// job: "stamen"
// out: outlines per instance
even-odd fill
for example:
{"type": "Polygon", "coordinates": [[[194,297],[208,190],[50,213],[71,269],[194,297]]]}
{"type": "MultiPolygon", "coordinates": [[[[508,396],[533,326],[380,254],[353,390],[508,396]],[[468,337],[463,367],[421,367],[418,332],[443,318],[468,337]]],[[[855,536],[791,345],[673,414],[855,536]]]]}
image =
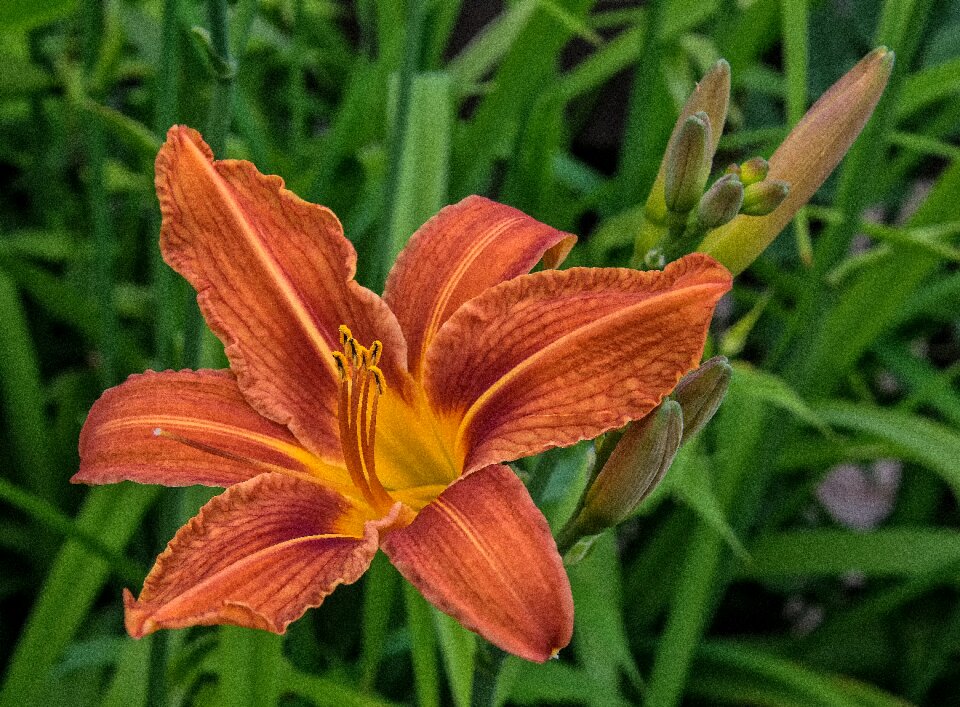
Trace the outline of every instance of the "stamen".
{"type": "Polygon", "coordinates": [[[354,338],[348,338],[345,348],[350,357],[355,368],[359,365],[360,349],[361,348],[354,338]]]}
{"type": "Polygon", "coordinates": [[[341,382],[347,381],[347,365],[346,358],[343,353],[336,351],[331,353],[335,361],[341,382]]]}
{"type": "Polygon", "coordinates": [[[340,389],[338,411],[341,445],[346,466],[352,481],[370,505],[382,512],[387,512],[394,502],[381,483],[376,473],[375,462],[376,419],[379,398],[386,390],[385,375],[377,366],[382,354],[383,344],[374,340],[369,349],[359,344],[346,326],[340,326],[339,331],[343,352],[333,352],[340,379],[340,389]],[[348,360],[353,364],[348,366],[348,360]]]}
{"type": "Polygon", "coordinates": [[[369,371],[372,375],[379,395],[383,395],[387,387],[385,377],[380,368],[375,365],[369,366],[369,371]]]}

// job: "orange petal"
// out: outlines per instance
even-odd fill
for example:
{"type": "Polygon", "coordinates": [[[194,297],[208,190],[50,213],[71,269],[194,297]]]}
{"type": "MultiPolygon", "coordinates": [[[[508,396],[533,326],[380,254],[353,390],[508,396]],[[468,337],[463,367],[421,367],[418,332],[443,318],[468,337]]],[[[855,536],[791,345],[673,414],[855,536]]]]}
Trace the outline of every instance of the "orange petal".
{"type": "Polygon", "coordinates": [[[400,323],[408,345],[408,368],[418,373],[429,344],[443,323],[465,302],[498,283],[528,272],[542,259],[546,268],[560,265],[577,238],[543,224],[513,208],[478,196],[471,196],[443,209],[415,233],[399,256],[387,280],[384,297],[400,323]]]}
{"type": "Polygon", "coordinates": [[[250,162],[231,160],[212,162],[212,153],[197,132],[177,125],[171,129],[156,161],[156,182],[163,218],[161,245],[165,260],[198,290],[198,300],[208,324],[226,344],[226,351],[246,398],[263,414],[287,426],[314,452],[334,461],[342,458],[335,418],[338,383],[331,352],[339,348],[338,327],[345,323],[363,345],[378,339],[385,345],[381,366],[395,389],[400,383],[406,360],[405,345],[396,320],[378,296],[354,283],[356,255],[332,211],[303,201],[285,189],[281,178],[261,175],[250,162]]]}
{"type": "Polygon", "coordinates": [[[99,484],[127,480],[176,486],[196,484],[226,486],[243,481],[266,471],[281,469],[293,472],[328,476],[350,484],[345,472],[329,467],[304,449],[287,429],[262,417],[244,399],[232,374],[227,371],[205,370],[138,374],[104,393],[91,410],[81,433],[79,446],[81,465],[72,482],[99,484]]]}
{"type": "Polygon", "coordinates": [[[543,662],[569,643],[573,626],[573,604],[569,582],[548,525],[518,478],[508,467],[496,464],[459,479],[419,513],[410,526],[389,532],[381,545],[399,571],[433,604],[502,649],[529,660],[543,662]]]}
{"type": "Polygon", "coordinates": [[[310,607],[318,606],[338,585],[355,582],[367,568],[377,548],[380,521],[364,522],[364,516],[341,496],[314,483],[276,474],[265,474],[236,485],[208,502],[194,519],[180,529],[149,573],[138,601],[125,591],[127,633],[138,638],[162,628],[179,628],[196,625],[231,624],[281,633],[310,607]]]}
{"type": "Polygon", "coordinates": [[[425,388],[440,412],[459,426],[454,446],[463,457],[466,472],[500,461],[513,459],[594,437],[647,414],[700,359],[715,303],[731,287],[731,274],[709,257],[695,253],[671,264],[664,271],[640,272],[635,270],[578,268],[525,275],[491,290],[468,303],[447,322],[428,353],[425,388]]]}

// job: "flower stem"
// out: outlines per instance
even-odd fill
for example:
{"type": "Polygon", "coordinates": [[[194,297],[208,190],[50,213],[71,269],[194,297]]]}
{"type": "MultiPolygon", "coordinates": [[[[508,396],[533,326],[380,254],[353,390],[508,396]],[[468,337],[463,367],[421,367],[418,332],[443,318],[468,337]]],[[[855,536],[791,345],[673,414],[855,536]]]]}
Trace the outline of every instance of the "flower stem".
{"type": "MultiPolygon", "coordinates": [[[[176,122],[178,114],[178,83],[180,60],[178,10],[179,0],[165,0],[162,25],[162,47],[157,68],[158,82],[155,89],[154,126],[156,133],[161,136],[176,122]]],[[[170,304],[171,296],[175,290],[173,272],[162,259],[161,252],[153,241],[151,267],[155,307],[154,324],[155,364],[159,369],[174,367],[174,329],[173,308],[170,304]]],[[[160,229],[159,213],[154,213],[151,223],[151,236],[156,237],[160,229]]]]}
{"type": "Polygon", "coordinates": [[[226,0],[208,0],[208,8],[211,47],[218,57],[208,123],[208,128],[206,138],[216,157],[222,158],[226,147],[227,137],[231,123],[234,85],[234,74],[226,0]]]}
{"type": "Polygon", "coordinates": [[[486,641],[480,640],[478,644],[476,653],[471,702],[472,707],[492,707],[497,704],[497,685],[501,669],[507,654],[501,649],[486,641]]]}
{"type": "MultiPolygon", "coordinates": [[[[205,138],[217,159],[224,159],[226,150],[228,134],[232,120],[235,70],[231,49],[230,32],[226,0],[207,0],[210,37],[210,50],[213,54],[214,82],[205,138]]],[[[193,293],[186,311],[184,342],[184,361],[187,367],[195,368],[199,366],[202,350],[204,323],[198,307],[192,302],[193,293]]]]}
{"type": "Polygon", "coordinates": [[[399,76],[395,117],[390,130],[390,161],[388,183],[387,206],[383,230],[373,261],[375,266],[371,284],[375,290],[381,291],[394,256],[392,228],[393,214],[400,200],[400,164],[404,148],[404,142],[410,110],[410,100],[413,88],[414,77],[419,67],[421,51],[423,13],[421,0],[408,0],[406,8],[405,29],[405,45],[399,76]]]}
{"type": "MultiPolygon", "coordinates": [[[[117,383],[117,338],[118,322],[114,303],[116,242],[110,225],[110,211],[105,179],[106,146],[103,128],[99,121],[94,120],[85,124],[86,160],[86,189],[91,217],[90,229],[92,234],[93,254],[91,282],[98,309],[98,347],[100,358],[101,382],[104,388],[117,383]]],[[[85,5],[83,47],[83,61],[85,77],[88,82],[82,89],[85,94],[96,89],[95,78],[105,24],[105,8],[103,2],[90,2],[85,5]]]]}

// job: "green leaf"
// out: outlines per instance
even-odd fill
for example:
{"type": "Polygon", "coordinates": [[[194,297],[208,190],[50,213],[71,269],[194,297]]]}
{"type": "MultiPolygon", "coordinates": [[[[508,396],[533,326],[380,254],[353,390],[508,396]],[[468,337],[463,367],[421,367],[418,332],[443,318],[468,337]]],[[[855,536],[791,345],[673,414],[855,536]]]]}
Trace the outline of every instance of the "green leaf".
{"type": "MultiPolygon", "coordinates": [[[[27,624],[15,649],[0,694],[0,707],[30,707],[44,704],[44,692],[50,686],[51,672],[56,662],[87,616],[109,575],[108,562],[74,542],[67,542],[58,555],[28,618],[27,624]]],[[[109,549],[117,553],[124,548],[132,535],[140,526],[141,518],[158,494],[159,488],[127,484],[91,489],[76,521],[84,532],[95,533],[109,549]]],[[[115,599],[117,612],[122,608],[119,592],[115,599]]]]}
{"type": "Polygon", "coordinates": [[[763,371],[743,362],[733,362],[734,375],[730,383],[744,396],[789,412],[803,422],[817,428],[826,436],[833,435],[823,417],[813,409],[783,380],[775,374],[763,371]]]}
{"type": "Polygon", "coordinates": [[[23,483],[44,500],[56,498],[54,490],[56,482],[48,454],[48,444],[44,434],[49,425],[45,412],[45,400],[40,378],[39,361],[18,293],[10,279],[0,272],[0,319],[4,324],[0,328],[0,401],[3,405],[15,459],[18,463],[23,483]]]}
{"type": "Polygon", "coordinates": [[[448,74],[441,73],[418,74],[414,79],[401,156],[393,212],[390,219],[390,249],[392,261],[415,230],[437,212],[446,203],[453,118],[453,85],[448,74]]]}
{"type": "Polygon", "coordinates": [[[304,672],[296,669],[284,660],[280,666],[279,680],[286,692],[290,692],[309,699],[318,707],[389,707],[392,703],[385,700],[360,693],[352,686],[331,678],[304,672]]]}
{"type": "Polygon", "coordinates": [[[620,562],[617,553],[614,533],[608,532],[598,539],[585,559],[569,570],[576,608],[575,619],[576,640],[573,648],[593,684],[594,694],[614,702],[620,694],[621,675],[626,675],[635,689],[640,690],[642,679],[630,650],[623,613],[624,601],[620,562]]]}
{"type": "Polygon", "coordinates": [[[901,90],[897,107],[897,118],[901,121],[938,101],[948,97],[960,95],[960,56],[939,65],[922,69],[906,78],[901,90]]]}
{"type": "Polygon", "coordinates": [[[403,583],[405,603],[407,610],[407,623],[410,631],[411,653],[418,704],[427,707],[439,707],[440,701],[439,668],[436,652],[436,638],[431,613],[431,607],[415,587],[407,582],[403,583]]]}
{"type": "Polygon", "coordinates": [[[939,476],[951,489],[956,497],[960,499],[960,467],[957,462],[960,458],[960,433],[914,414],[896,410],[838,401],[833,401],[815,405],[815,412],[830,425],[858,432],[891,443],[906,459],[925,466],[939,476]]]}
{"type": "Polygon", "coordinates": [[[106,546],[97,536],[82,529],[71,519],[62,513],[53,505],[29,492],[19,488],[5,479],[0,478],[0,499],[23,512],[39,524],[77,543],[93,554],[109,562],[110,570],[126,583],[136,584],[146,572],[121,554],[106,546]]]}
{"type": "Polygon", "coordinates": [[[5,2],[0,5],[0,27],[6,33],[12,33],[33,28],[65,18],[74,11],[78,0],[18,0],[14,2],[5,2]]]}
{"type": "Polygon", "coordinates": [[[676,459],[667,477],[666,481],[672,494],[718,534],[741,560],[750,562],[749,554],[727,521],[723,510],[714,492],[709,473],[709,466],[704,456],[696,454],[696,446],[686,445],[676,459]]]}
{"type": "Polygon", "coordinates": [[[869,577],[908,577],[934,572],[939,568],[960,562],[960,532],[943,529],[905,529],[898,528],[876,530],[866,533],[829,529],[791,531],[761,536],[750,548],[753,562],[743,568],[742,575],[754,579],[773,580],[804,577],[808,578],[841,576],[850,573],[861,573],[869,577]]]}
{"type": "Polygon", "coordinates": [[[431,607],[432,614],[442,656],[446,668],[449,685],[456,707],[469,707],[471,703],[472,686],[475,656],[477,649],[477,636],[463,627],[457,620],[431,607]]]}
{"type": "Polygon", "coordinates": [[[539,4],[537,0],[523,0],[505,9],[498,17],[490,22],[453,58],[448,62],[446,69],[453,79],[456,86],[461,88],[478,83],[512,48],[539,4]]]}
{"type": "Polygon", "coordinates": [[[906,707],[905,701],[879,689],[844,676],[819,673],[792,661],[773,656],[764,651],[741,646],[731,642],[710,642],[701,646],[698,652],[697,669],[694,673],[693,693],[712,701],[743,701],[755,704],[801,707],[816,705],[824,707],[906,707]]]}
{"type": "Polygon", "coordinates": [[[283,637],[271,633],[233,626],[223,626],[218,629],[219,641],[214,659],[219,677],[220,703],[232,707],[258,707],[262,705],[276,705],[283,691],[282,676],[282,647],[283,637]]]}
{"type": "Polygon", "coordinates": [[[522,705],[569,704],[592,705],[598,697],[593,683],[585,672],[568,664],[554,661],[539,665],[518,660],[514,662],[516,672],[509,697],[511,702],[522,705]]]}
{"type": "Polygon", "coordinates": [[[136,641],[123,639],[123,647],[116,671],[104,696],[100,707],[148,707],[148,696],[149,660],[154,641],[154,636],[148,636],[136,641]]]}
{"type": "Polygon", "coordinates": [[[391,615],[395,607],[395,599],[399,586],[400,576],[382,553],[378,552],[364,578],[363,629],[362,655],[360,660],[361,674],[361,684],[365,690],[371,689],[375,682],[382,657],[391,615]]]}

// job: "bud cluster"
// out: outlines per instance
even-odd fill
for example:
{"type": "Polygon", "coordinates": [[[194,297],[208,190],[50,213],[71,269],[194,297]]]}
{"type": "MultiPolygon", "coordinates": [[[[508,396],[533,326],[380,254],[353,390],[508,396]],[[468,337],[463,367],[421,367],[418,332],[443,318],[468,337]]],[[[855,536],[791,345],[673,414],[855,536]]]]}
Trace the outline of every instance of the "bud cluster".
{"type": "Polygon", "coordinates": [[[710,231],[725,225],[741,214],[749,216],[767,216],[787,198],[789,184],[783,180],[767,179],[769,164],[762,157],[755,157],[739,165],[733,163],[710,187],[706,188],[713,164],[714,150],[713,129],[709,115],[704,111],[699,111],[678,121],[675,138],[668,146],[664,161],[664,196],[667,229],[653,253],[648,253],[648,261],[659,252],[668,261],[687,253],[710,231]]]}
{"type": "Polygon", "coordinates": [[[705,75],[683,107],[668,144],[658,174],[643,209],[643,218],[635,241],[634,267],[656,268],[695,249],[710,254],[736,274],[742,271],[760,254],[818,189],[861,131],[885,88],[894,60],[893,52],[881,46],[866,56],[816,102],[767,161],[758,157],[730,167],[708,187],[718,142],[726,121],[730,89],[730,66],[723,60],[717,62],[705,75]]]}

